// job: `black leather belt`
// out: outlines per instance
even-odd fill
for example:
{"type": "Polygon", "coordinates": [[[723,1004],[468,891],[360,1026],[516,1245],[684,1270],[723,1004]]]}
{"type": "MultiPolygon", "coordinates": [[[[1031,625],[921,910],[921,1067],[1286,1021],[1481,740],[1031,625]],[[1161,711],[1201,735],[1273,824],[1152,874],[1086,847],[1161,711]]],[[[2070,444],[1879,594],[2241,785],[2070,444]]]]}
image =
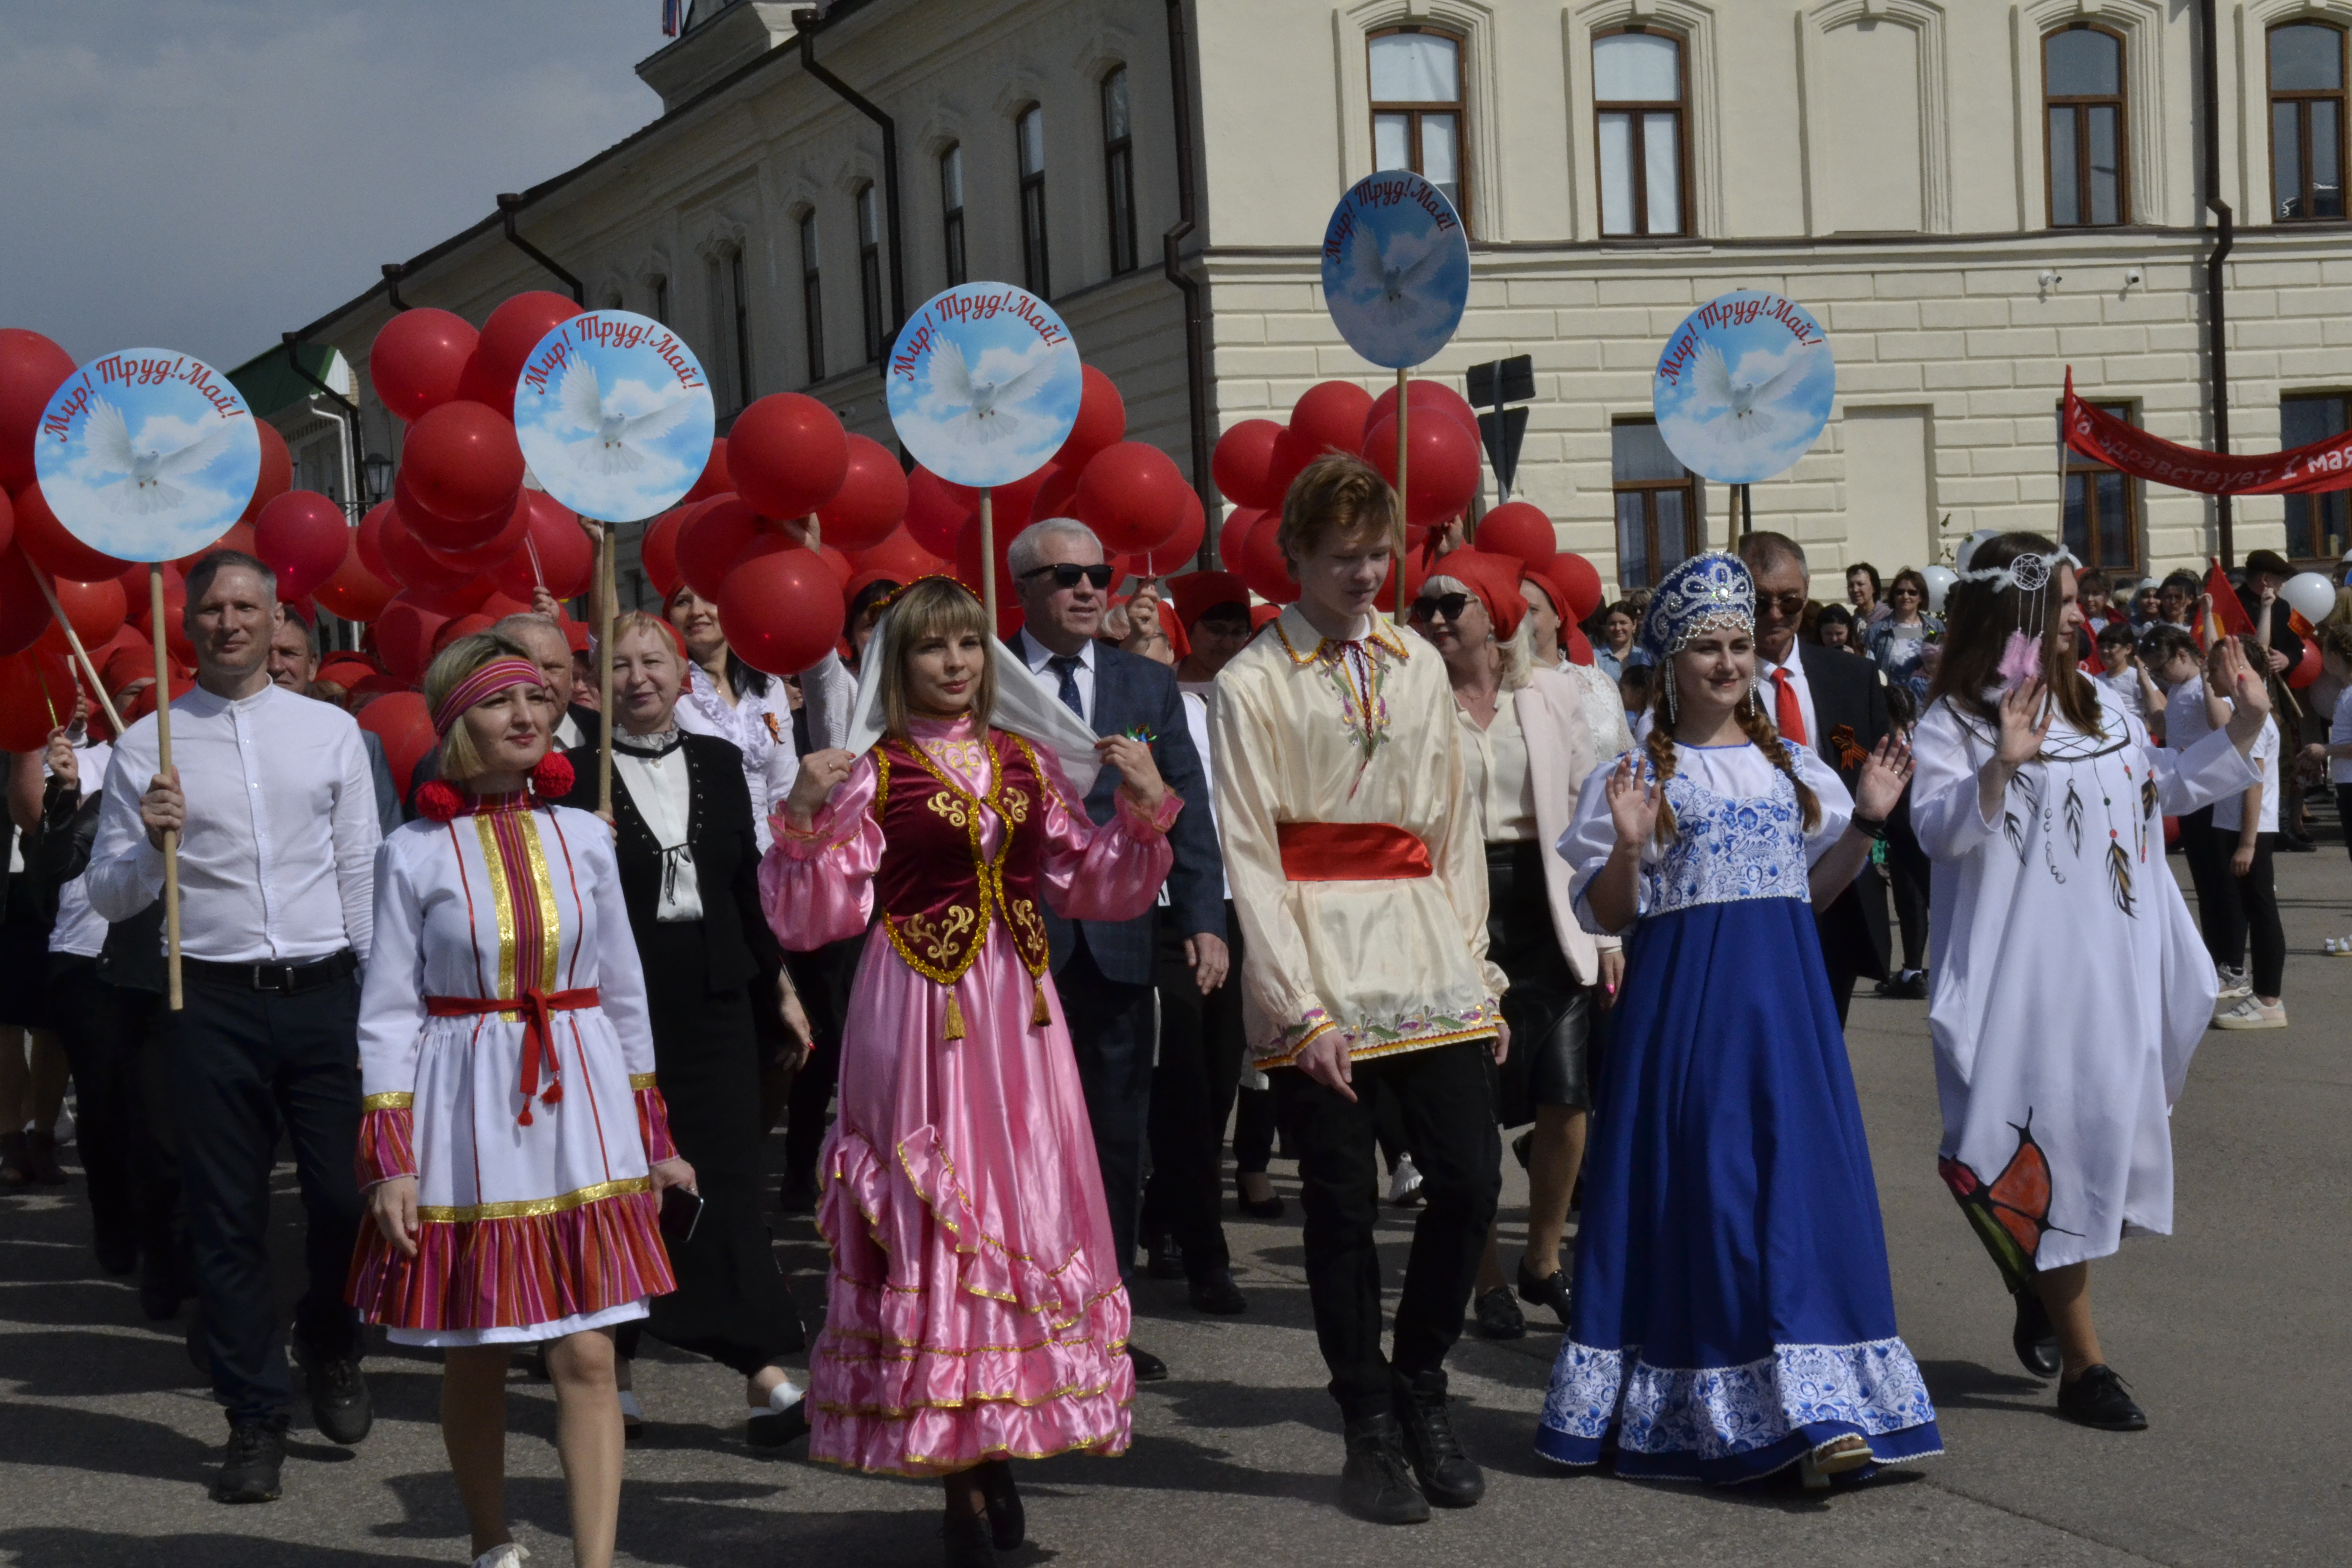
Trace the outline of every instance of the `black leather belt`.
{"type": "Polygon", "coordinates": [[[321,959],[295,963],[226,963],[184,958],[181,966],[187,976],[261,992],[295,994],[331,984],[354,973],[360,966],[354,952],[346,949],[321,959]]]}

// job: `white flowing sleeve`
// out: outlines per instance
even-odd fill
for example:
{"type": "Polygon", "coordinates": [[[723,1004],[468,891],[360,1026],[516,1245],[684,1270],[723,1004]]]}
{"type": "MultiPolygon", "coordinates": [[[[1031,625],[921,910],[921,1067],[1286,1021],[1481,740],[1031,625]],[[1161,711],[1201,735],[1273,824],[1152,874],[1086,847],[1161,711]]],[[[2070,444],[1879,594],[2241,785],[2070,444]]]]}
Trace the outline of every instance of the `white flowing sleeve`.
{"type": "Polygon", "coordinates": [[[423,899],[404,851],[420,836],[412,834],[381,841],[373,856],[372,924],[373,941],[363,978],[358,1035],[363,1095],[370,1110],[413,1092],[420,1042],[426,1022],[422,942],[423,899]]]}
{"type": "Polygon", "coordinates": [[[2257,763],[2240,753],[2225,729],[2209,732],[2182,752],[2165,748],[2146,748],[2149,767],[2157,784],[2159,812],[2167,816],[2180,816],[2196,811],[2227,795],[2243,790],[2262,780],[2263,771],[2257,763]]]}
{"type": "MultiPolygon", "coordinates": [[[[1610,858],[1616,842],[1616,832],[1607,799],[1607,783],[1622,757],[1612,757],[1607,763],[1596,765],[1583,782],[1570,824],[1555,848],[1569,866],[1572,905],[1582,929],[1599,937],[1622,935],[1601,924],[1594,915],[1586,898],[1587,887],[1610,858]]],[[[1637,879],[1639,903],[1636,919],[1649,908],[1649,879],[1645,875],[1637,879]]],[[[1643,857],[1644,869],[1654,857],[1654,847],[1645,845],[1643,857]]],[[[1642,762],[1644,779],[1651,775],[1646,757],[1642,762]]]]}
{"type": "Polygon", "coordinates": [[[800,677],[812,747],[818,750],[845,748],[855,708],[856,682],[837,651],[829,651],[821,661],[800,677]]]}
{"type": "Polygon", "coordinates": [[[1805,849],[1808,867],[1817,862],[1841,839],[1854,813],[1853,798],[1839,776],[1808,746],[1791,746],[1798,778],[1814,792],[1820,809],[1820,819],[1814,828],[1805,834],[1805,849]]]}
{"type": "Polygon", "coordinates": [[[599,1004],[620,1042],[626,1068],[635,1087],[656,1071],[649,1015],[641,961],[623,893],[611,832],[594,816],[567,809],[565,813],[577,831],[566,835],[581,854],[590,883],[586,890],[595,910],[599,1004]]]}
{"type": "Polygon", "coordinates": [[[1933,703],[1916,728],[1912,742],[1915,770],[1910,785],[1911,820],[1916,837],[1932,860],[1957,860],[1992,840],[1999,824],[1982,816],[1978,797],[1979,770],[1991,754],[1988,745],[1966,726],[1946,700],[1933,703]]]}

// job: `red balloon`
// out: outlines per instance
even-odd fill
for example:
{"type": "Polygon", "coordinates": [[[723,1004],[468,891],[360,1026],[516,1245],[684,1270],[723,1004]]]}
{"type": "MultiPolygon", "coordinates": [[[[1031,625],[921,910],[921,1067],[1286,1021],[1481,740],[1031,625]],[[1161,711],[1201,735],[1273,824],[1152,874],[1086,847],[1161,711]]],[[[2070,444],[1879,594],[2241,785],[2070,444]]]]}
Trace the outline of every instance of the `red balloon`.
{"type": "Polygon", "coordinates": [[[2307,637],[2302,638],[2303,653],[2299,660],[2285,675],[2286,685],[2294,689],[2303,689],[2315,682],[2323,672],[2323,661],[2320,649],[2314,639],[2307,637]]]}
{"type": "Polygon", "coordinates": [[[733,564],[766,527],[761,516],[739,496],[726,495],[700,504],[677,534],[676,562],[679,574],[698,596],[715,603],[733,564]]]}
{"type": "Polygon", "coordinates": [[[950,574],[952,563],[924,549],[902,528],[875,547],[852,553],[852,562],[860,573],[880,573],[903,585],[926,575],[950,574]]]}
{"type": "MultiPolygon", "coordinates": [[[[51,584],[61,607],[86,650],[94,650],[112,638],[122,626],[129,605],[121,579],[111,576],[86,583],[58,577],[51,584]]],[[[61,658],[71,656],[63,626],[53,617],[37,644],[61,658]]]]}
{"type": "Polygon", "coordinates": [[[848,552],[881,542],[897,528],[906,512],[908,498],[908,478],[889,450],[868,437],[853,434],[846,436],[847,458],[844,479],[835,496],[817,510],[823,543],[848,552]]]}
{"type": "Polygon", "coordinates": [[[1073,517],[1076,492],[1083,474],[1083,465],[1075,467],[1054,464],[1040,471],[1045,476],[1032,497],[1028,521],[1034,522],[1050,519],[1073,517]]]}
{"type": "Polygon", "coordinates": [[[1121,442],[1099,451],[1087,461],[1076,497],[1076,516],[1096,532],[1108,551],[1140,552],[1151,551],[1166,542],[1184,521],[1187,486],[1176,463],[1159,448],[1143,442],[1121,442]]]}
{"type": "Polygon", "coordinates": [[[837,644],[845,613],[842,581],[816,552],[794,547],[758,556],[732,571],[717,600],[720,625],[731,650],[753,667],[778,677],[797,674],[820,661],[837,644]]]}
{"type": "Polygon", "coordinates": [[[222,534],[197,550],[179,558],[173,563],[184,574],[206,555],[220,550],[228,550],[249,555],[255,554],[255,532],[252,523],[241,520],[232,525],[222,534]]]}
{"type": "Polygon", "coordinates": [[[965,521],[977,506],[974,493],[943,479],[927,468],[918,466],[908,475],[908,499],[903,523],[909,535],[929,553],[945,558],[952,555],[965,521]]]}
{"type": "Polygon", "coordinates": [[[38,649],[28,649],[0,658],[0,749],[17,752],[41,750],[50,731],[71,721],[76,690],[73,676],[63,658],[38,649]]]}
{"type": "Polygon", "coordinates": [[[1267,510],[1278,512],[1282,509],[1289,489],[1300,473],[1323,452],[1309,435],[1286,427],[1276,443],[1267,467],[1266,480],[1273,498],[1267,510]]]}
{"type": "Polygon", "coordinates": [[[344,619],[366,624],[377,619],[395,592],[394,585],[374,574],[362,558],[354,533],[353,546],[331,575],[315,589],[315,596],[327,609],[344,619]]]}
{"type": "Polygon", "coordinates": [[[1542,568],[1558,554],[1557,534],[1549,519],[1541,510],[1526,501],[1506,502],[1486,512],[1477,524],[1475,543],[1479,551],[1513,556],[1528,566],[1542,568]]]}
{"type": "Polygon", "coordinates": [[[407,589],[443,590],[456,587],[471,576],[467,571],[448,566],[429,552],[413,531],[409,509],[396,505],[378,525],[377,544],[390,570],[390,580],[407,589]]]}
{"type": "Polygon", "coordinates": [[[479,608],[492,592],[492,585],[486,576],[475,575],[455,585],[430,588],[412,585],[403,591],[412,602],[443,616],[455,616],[471,613],[479,608]]]}
{"type": "Polygon", "coordinates": [[[362,563],[372,576],[383,581],[391,581],[394,574],[382,547],[382,534],[387,519],[393,515],[396,502],[388,499],[376,504],[365,514],[354,533],[353,547],[362,563]]]}
{"type": "Polygon", "coordinates": [[[15,543],[32,562],[52,576],[85,581],[120,574],[128,564],[86,544],[68,530],[48,505],[37,482],[25,487],[15,498],[15,543]]]}
{"type": "Polygon", "coordinates": [[[568,297],[542,290],[531,290],[510,297],[494,310],[482,327],[477,345],[461,377],[457,397],[482,403],[511,422],[515,387],[525,362],[542,338],[560,322],[582,312],[582,308],[568,297]]]}
{"type": "Polygon", "coordinates": [[[543,583],[549,593],[560,601],[588,592],[594,575],[595,548],[571,510],[546,492],[525,489],[520,511],[526,522],[514,548],[488,573],[499,591],[530,608],[535,588],[543,583]]]}
{"type": "Polygon", "coordinates": [[[480,337],[471,325],[452,312],[432,308],[413,308],[396,314],[377,334],[368,354],[371,383],[385,407],[402,421],[412,424],[431,409],[456,397],[467,363],[480,337]]]}
{"type": "Polygon", "coordinates": [[[1594,664],[1593,649],[1589,638],[1580,627],[1572,623],[1564,623],[1561,628],[1561,642],[1572,663],[1589,667],[1594,664]]]}
{"type": "Polygon", "coordinates": [[[442,404],[423,416],[410,430],[403,447],[400,474],[424,512],[409,517],[411,526],[432,534],[435,542],[455,549],[479,542],[488,519],[502,524],[524,473],[524,460],[510,419],[482,404],[461,400],[442,404]],[[446,527],[427,527],[426,516],[446,521],[446,527]]]}
{"type": "Polygon", "coordinates": [[[293,472],[290,453],[281,435],[267,420],[256,419],[255,424],[260,449],[259,467],[255,489],[240,516],[240,521],[250,522],[257,519],[262,508],[291,489],[293,472]]]}
{"type": "Polygon", "coordinates": [[[1186,508],[1183,520],[1171,537],[1135,563],[1139,575],[1161,576],[1184,570],[1193,563],[1205,537],[1206,522],[1205,510],[1198,494],[1187,487],[1183,497],[1186,508]]]}
{"type": "Polygon", "coordinates": [[[696,507],[683,503],[664,513],[648,525],[641,539],[639,548],[641,570],[662,600],[666,603],[683,581],[676,563],[677,542],[684,522],[696,507]]]}
{"type": "Polygon", "coordinates": [[[849,581],[855,576],[856,569],[845,552],[834,549],[831,545],[820,544],[816,552],[834,574],[842,585],[845,594],[849,581]]]}
{"type": "Polygon", "coordinates": [[[728,437],[727,462],[733,490],[764,517],[795,519],[814,513],[834,499],[844,484],[850,458],[846,434],[830,408],[804,394],[786,393],[760,397],[739,414],[728,437]]]}
{"type": "MultiPolygon", "coordinates": [[[[1013,532],[1001,530],[995,532],[993,567],[997,590],[997,631],[1000,637],[1008,637],[1022,625],[1024,619],[1007,557],[1013,532]]],[[[968,521],[958,543],[954,576],[977,595],[984,596],[979,521],[976,515],[968,521]]]]}
{"type": "Polygon", "coordinates": [[[398,793],[404,798],[408,795],[415,764],[438,745],[423,695],[413,691],[394,691],[375,698],[359,710],[356,721],[362,729],[376,735],[382,744],[398,793]]]}
{"type": "Polygon", "coordinates": [[[1605,595],[1601,575],[1588,559],[1573,552],[1562,552],[1554,556],[1547,569],[1549,576],[1559,583],[1562,591],[1570,599],[1564,618],[1571,624],[1587,619],[1600,608],[1605,595]]]}
{"type": "Polygon", "coordinates": [[[488,631],[498,617],[481,610],[446,621],[434,632],[432,649],[435,658],[458,637],[488,631]]]}
{"type": "Polygon", "coordinates": [[[0,550],[5,550],[13,541],[14,528],[14,506],[5,489],[0,489],[0,550]]]}
{"type": "Polygon", "coordinates": [[[0,489],[17,492],[35,482],[35,432],[51,397],[78,367],[69,354],[40,333],[19,328],[0,328],[0,489]]]}
{"type": "MultiPolygon", "coordinates": [[[[195,661],[194,647],[184,628],[186,596],[184,574],[175,563],[166,563],[162,565],[164,607],[163,627],[167,658],[179,668],[193,668],[195,661]]],[[[143,565],[131,568],[119,580],[124,581],[131,623],[152,647],[156,634],[152,622],[150,569],[143,565]],[[135,573],[137,584],[133,587],[131,574],[135,573]]]]}
{"type": "Polygon", "coordinates": [[[350,552],[352,530],[341,507],[322,494],[294,489],[268,503],[253,525],[257,555],[276,573],[280,598],[306,596],[334,574],[350,552]]]}
{"type": "Polygon", "coordinates": [[[1070,468],[1083,468],[1093,456],[1123,439],[1128,423],[1122,396],[1109,376],[1090,365],[1082,365],[1082,397],[1072,430],[1052,460],[1070,468]]]}
{"type": "Polygon", "coordinates": [[[1290,604],[1299,596],[1299,586],[1289,574],[1286,560],[1279,543],[1279,513],[1265,512],[1254,519],[1239,543],[1237,554],[1228,553],[1224,558],[1228,569],[1236,571],[1257,596],[1277,604],[1290,604]]]}
{"type": "MultiPolygon", "coordinates": [[[[1475,442],[1478,437],[1475,410],[1458,394],[1440,381],[1417,377],[1410,382],[1409,408],[1414,421],[1420,421],[1425,411],[1444,414],[1465,429],[1475,442]]],[[[1392,385],[1373,400],[1364,418],[1360,433],[1367,447],[1373,426],[1394,413],[1397,393],[1392,385]]]]}
{"type": "MultiPolygon", "coordinates": [[[[1234,510],[1222,523],[1217,539],[1217,558],[1222,569],[1242,576],[1244,582],[1255,593],[1260,586],[1251,580],[1244,568],[1249,559],[1249,542],[1253,532],[1270,514],[1257,509],[1243,508],[1234,510]]],[[[1267,596],[1260,591],[1259,597],[1267,596]]]]}
{"type": "Polygon", "coordinates": [[[727,466],[727,437],[714,437],[706,465],[692,487],[680,499],[678,505],[682,507],[733,490],[727,466]]]}
{"type": "Polygon", "coordinates": [[[424,606],[404,591],[390,599],[374,623],[374,645],[387,672],[411,686],[421,680],[433,655],[436,633],[451,616],[446,613],[424,606]]]}
{"type": "MultiPolygon", "coordinates": [[[[1423,527],[1435,526],[1463,513],[1476,494],[1481,474],[1478,442],[1458,424],[1442,417],[1422,417],[1409,421],[1405,505],[1408,523],[1423,527]]],[[[1399,457],[1396,422],[1390,417],[1377,422],[1368,433],[1363,457],[1393,483],[1399,457]]]]}
{"type": "Polygon", "coordinates": [[[1295,403],[1288,426],[1316,456],[1327,450],[1360,454],[1373,399],[1372,395],[1353,382],[1326,380],[1308,388],[1295,403]]]}
{"type": "Polygon", "coordinates": [[[52,618],[31,564],[21,550],[12,545],[0,551],[0,655],[12,655],[34,645],[52,618]]]}
{"type": "Polygon", "coordinates": [[[1219,439],[1213,453],[1212,474],[1219,492],[1236,505],[1258,510],[1280,505],[1281,496],[1273,487],[1271,470],[1276,447],[1286,426],[1267,418],[1250,418],[1232,426],[1219,439]]]}
{"type": "Polygon", "coordinates": [[[477,542],[462,548],[449,548],[411,528],[418,542],[443,565],[470,574],[489,573],[520,551],[533,511],[528,498],[537,492],[519,488],[495,531],[477,542]]]}

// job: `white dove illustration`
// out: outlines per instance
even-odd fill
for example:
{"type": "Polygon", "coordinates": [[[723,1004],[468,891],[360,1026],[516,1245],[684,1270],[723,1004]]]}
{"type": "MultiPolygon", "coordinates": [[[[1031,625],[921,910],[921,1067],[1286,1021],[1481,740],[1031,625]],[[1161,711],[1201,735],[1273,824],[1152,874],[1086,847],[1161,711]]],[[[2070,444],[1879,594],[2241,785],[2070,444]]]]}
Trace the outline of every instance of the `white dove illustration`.
{"type": "Polygon", "coordinates": [[[1042,353],[1027,367],[1003,382],[974,382],[960,347],[952,341],[942,339],[931,356],[930,387],[959,411],[942,423],[942,432],[962,445],[987,445],[1015,433],[1024,422],[1011,408],[1040,390],[1057,363],[1051,353],[1042,353]]]}
{"type": "Polygon", "coordinates": [[[86,426],[89,451],[107,471],[123,473],[126,477],[98,488],[114,511],[141,516],[175,510],[186,500],[185,492],[171,480],[194,476],[220,456],[235,435],[235,425],[227,421],[205,437],[169,452],[134,449],[123,414],[103,398],[94,401],[86,426]]]}
{"type": "Polygon", "coordinates": [[[693,394],[684,393],[646,413],[633,416],[606,410],[595,370],[584,361],[575,360],[564,374],[559,387],[560,409],[567,422],[592,432],[589,439],[568,445],[577,468],[587,473],[606,476],[635,472],[645,466],[646,458],[637,443],[653,440],[675,428],[690,410],[693,394]]]}
{"type": "Polygon", "coordinates": [[[1767,435],[1776,427],[1775,407],[1793,390],[1811,364],[1811,354],[1801,354],[1761,384],[1733,384],[1726,360],[1712,342],[1700,343],[1696,369],[1695,413],[1707,418],[1718,412],[1728,412],[1728,434],[1738,438],[1767,435]]]}
{"type": "Polygon", "coordinates": [[[1443,264],[1448,252],[1441,244],[1425,244],[1421,255],[1407,264],[1389,265],[1376,232],[1368,226],[1358,225],[1349,249],[1347,290],[1353,299],[1372,310],[1391,326],[1403,326],[1434,303],[1419,291],[1443,264]]]}

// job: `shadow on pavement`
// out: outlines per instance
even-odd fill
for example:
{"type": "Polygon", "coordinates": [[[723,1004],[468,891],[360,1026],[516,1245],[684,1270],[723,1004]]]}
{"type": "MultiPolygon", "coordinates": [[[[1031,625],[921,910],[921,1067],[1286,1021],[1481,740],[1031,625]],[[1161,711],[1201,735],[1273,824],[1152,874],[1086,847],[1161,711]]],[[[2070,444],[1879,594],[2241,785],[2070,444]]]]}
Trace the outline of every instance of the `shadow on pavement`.
{"type": "Polygon", "coordinates": [[[1931,1398],[1938,1407],[1973,1408],[2016,1411],[2044,1404],[2054,1405],[2054,1384],[2017,1373],[2000,1373],[1974,1362],[1957,1360],[1923,1360],[1918,1363],[1931,1398]]]}
{"type": "Polygon", "coordinates": [[[414,1564],[415,1559],[287,1542],[273,1542],[239,1534],[186,1534],[162,1537],[110,1535],[92,1531],[67,1529],[0,1530],[0,1552],[26,1564],[70,1563],[79,1568],[151,1568],[152,1564],[169,1563],[174,1568],[367,1568],[371,1565],[414,1564]]]}
{"type": "MultiPolygon", "coordinates": [[[[68,1406],[0,1406],[0,1463],[68,1469],[91,1474],[147,1478],[200,1487],[208,1484],[221,1456],[217,1447],[158,1423],[68,1406]]],[[[71,1556],[30,1555],[18,1560],[27,1563],[79,1562],[71,1556]]]]}

